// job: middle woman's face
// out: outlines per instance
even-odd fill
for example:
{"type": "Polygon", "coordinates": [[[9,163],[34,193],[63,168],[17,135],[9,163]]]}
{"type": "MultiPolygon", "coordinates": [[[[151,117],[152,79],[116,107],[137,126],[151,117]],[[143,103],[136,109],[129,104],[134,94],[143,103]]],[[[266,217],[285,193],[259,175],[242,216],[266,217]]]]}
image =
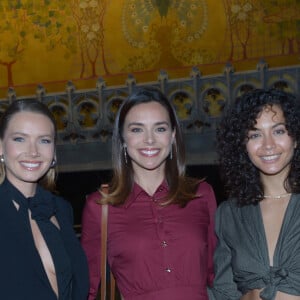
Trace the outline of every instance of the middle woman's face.
{"type": "Polygon", "coordinates": [[[266,107],[257,118],[257,122],[254,129],[249,131],[248,136],[248,140],[246,147],[249,157],[252,162],[260,171],[262,175],[274,175],[281,174],[285,178],[289,170],[291,161],[294,153],[294,149],[296,145],[291,136],[289,136],[285,124],[285,119],[282,111],[279,106],[274,106],[272,107],[266,107]]]}
{"type": "Polygon", "coordinates": [[[170,119],[167,110],[160,104],[154,101],[152,102],[138,104],[130,109],[125,119],[123,130],[123,136],[128,155],[132,161],[133,168],[135,172],[146,170],[150,171],[160,169],[164,171],[165,162],[169,155],[172,148],[172,144],[176,133],[172,129],[170,119]]]}

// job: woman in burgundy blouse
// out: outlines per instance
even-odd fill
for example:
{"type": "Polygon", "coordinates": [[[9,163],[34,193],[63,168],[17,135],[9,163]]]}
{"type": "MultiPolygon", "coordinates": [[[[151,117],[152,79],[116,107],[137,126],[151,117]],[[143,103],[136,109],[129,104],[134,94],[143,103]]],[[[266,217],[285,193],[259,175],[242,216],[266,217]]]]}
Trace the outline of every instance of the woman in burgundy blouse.
{"type": "Polygon", "coordinates": [[[138,88],[135,92],[124,101],[117,114],[112,142],[112,160],[114,173],[108,196],[99,200],[99,191],[89,195],[84,209],[82,223],[82,244],[88,258],[90,278],[90,291],[89,300],[95,299],[100,279],[101,231],[101,203],[109,203],[108,230],[108,261],[124,300],[159,300],[163,299],[182,300],[208,300],[207,287],[213,281],[213,264],[212,259],[215,246],[214,217],[216,206],[214,192],[208,183],[185,176],[184,147],[180,126],[174,110],[168,99],[159,90],[152,88],[138,88]]]}

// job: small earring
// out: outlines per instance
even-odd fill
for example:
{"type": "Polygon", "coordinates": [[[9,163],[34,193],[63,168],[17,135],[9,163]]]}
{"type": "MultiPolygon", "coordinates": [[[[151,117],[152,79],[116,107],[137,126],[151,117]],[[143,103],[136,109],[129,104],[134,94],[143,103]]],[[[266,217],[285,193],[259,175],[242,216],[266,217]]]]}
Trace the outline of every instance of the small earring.
{"type": "Polygon", "coordinates": [[[55,158],[54,157],[51,163],[50,168],[54,168],[55,167],[57,163],[55,158]]]}
{"type": "Polygon", "coordinates": [[[127,150],[125,149],[127,149],[125,145],[123,147],[124,151],[124,155],[125,163],[128,164],[127,155],[127,150]]]}
{"type": "Polygon", "coordinates": [[[172,144],[169,157],[171,161],[173,158],[173,144],[172,144]]]}
{"type": "Polygon", "coordinates": [[[5,161],[4,158],[3,153],[1,156],[0,154],[0,161],[3,165],[5,161]]]}

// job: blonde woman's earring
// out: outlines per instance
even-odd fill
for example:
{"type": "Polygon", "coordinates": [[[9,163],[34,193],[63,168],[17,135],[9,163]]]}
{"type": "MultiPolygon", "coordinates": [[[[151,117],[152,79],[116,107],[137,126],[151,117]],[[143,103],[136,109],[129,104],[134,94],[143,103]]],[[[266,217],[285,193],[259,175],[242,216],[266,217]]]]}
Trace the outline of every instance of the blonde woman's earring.
{"type": "Polygon", "coordinates": [[[3,165],[5,161],[4,158],[3,153],[1,156],[0,154],[0,161],[3,165]]]}
{"type": "Polygon", "coordinates": [[[56,165],[57,164],[56,159],[53,159],[51,163],[50,168],[54,168],[56,165]]]}

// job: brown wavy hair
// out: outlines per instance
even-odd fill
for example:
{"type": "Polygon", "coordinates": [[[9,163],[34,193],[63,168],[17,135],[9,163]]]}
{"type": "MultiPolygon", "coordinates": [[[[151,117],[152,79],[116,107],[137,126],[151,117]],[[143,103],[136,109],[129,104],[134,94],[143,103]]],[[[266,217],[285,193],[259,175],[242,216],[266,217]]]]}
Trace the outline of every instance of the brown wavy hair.
{"type": "Polygon", "coordinates": [[[130,157],[125,162],[124,150],[123,146],[124,142],[122,134],[125,119],[130,109],[139,104],[143,103],[156,102],[160,104],[167,110],[171,123],[172,129],[176,132],[174,142],[172,146],[172,159],[167,159],[165,169],[165,177],[169,187],[169,192],[164,202],[164,205],[173,204],[178,204],[183,207],[191,200],[195,198],[195,194],[199,180],[185,176],[185,151],[181,129],[176,113],[172,105],[165,95],[160,90],[153,87],[142,87],[135,90],[122,104],[116,116],[112,140],[112,154],[113,176],[110,186],[108,197],[103,200],[113,205],[119,205],[124,204],[131,192],[134,184],[134,173],[130,157]]]}

